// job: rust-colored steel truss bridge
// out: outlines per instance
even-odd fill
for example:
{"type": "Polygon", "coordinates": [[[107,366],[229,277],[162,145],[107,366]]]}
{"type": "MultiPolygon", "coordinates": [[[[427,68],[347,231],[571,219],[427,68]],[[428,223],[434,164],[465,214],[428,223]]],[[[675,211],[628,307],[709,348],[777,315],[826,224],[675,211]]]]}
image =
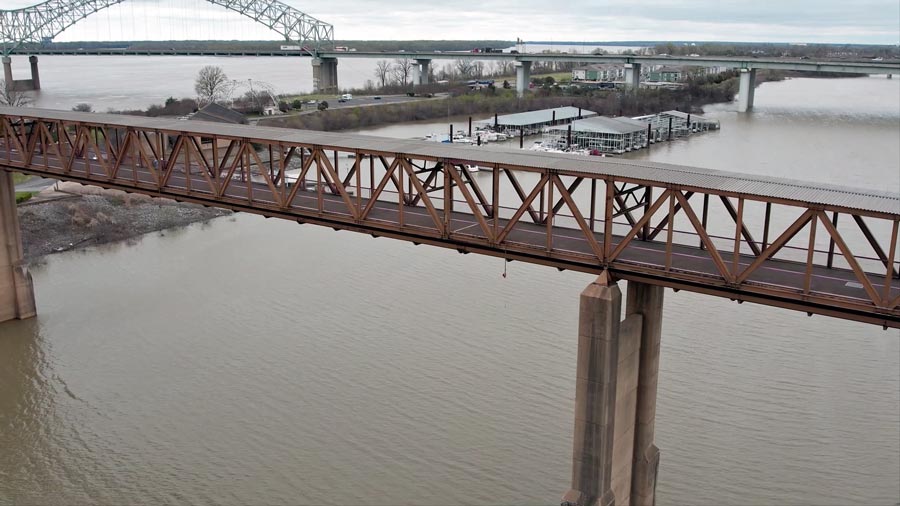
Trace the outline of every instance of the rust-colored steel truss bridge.
{"type": "Polygon", "coordinates": [[[0,108],[0,168],[7,170],[315,224],[520,261],[592,273],[608,271],[618,278],[891,327],[900,328],[900,289],[898,249],[900,194],[647,162],[459,146],[431,142],[211,123],[31,109],[0,108]]]}

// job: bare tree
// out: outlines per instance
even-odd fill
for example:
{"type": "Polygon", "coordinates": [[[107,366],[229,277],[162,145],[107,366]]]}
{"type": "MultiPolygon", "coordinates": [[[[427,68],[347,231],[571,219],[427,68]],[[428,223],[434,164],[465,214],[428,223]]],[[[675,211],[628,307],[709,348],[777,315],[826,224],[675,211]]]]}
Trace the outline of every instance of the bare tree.
{"type": "MultiPolygon", "coordinates": [[[[237,100],[244,105],[243,106],[252,110],[259,114],[263,114],[267,106],[272,105],[277,105],[277,100],[274,98],[275,92],[274,88],[268,83],[260,81],[254,81],[248,78],[247,83],[247,90],[242,97],[237,100]]],[[[242,87],[244,83],[239,83],[242,87]]]]}
{"type": "Polygon", "coordinates": [[[72,109],[73,111],[78,112],[93,112],[93,109],[91,104],[87,103],[77,103],[72,109]]]}
{"type": "Polygon", "coordinates": [[[214,102],[222,101],[228,95],[231,84],[227,76],[221,67],[215,66],[204,66],[199,72],[195,82],[195,90],[198,96],[198,101],[201,106],[214,102]]]}
{"type": "Polygon", "coordinates": [[[29,94],[11,89],[7,89],[6,83],[4,80],[0,80],[0,105],[15,107],[24,107],[30,105],[32,102],[32,98],[29,94]]]}
{"type": "Polygon", "coordinates": [[[455,61],[455,68],[460,78],[468,78],[472,76],[474,70],[474,66],[473,62],[467,59],[459,59],[455,61]]]}
{"type": "Polygon", "coordinates": [[[497,67],[497,72],[496,70],[497,75],[503,76],[512,75],[514,72],[514,66],[512,62],[504,60],[496,63],[497,67]]]}
{"type": "Polygon", "coordinates": [[[375,76],[383,89],[387,84],[388,78],[391,73],[391,64],[386,60],[380,60],[376,63],[375,76]]]}
{"type": "Polygon", "coordinates": [[[445,63],[437,74],[437,78],[441,80],[449,80],[453,78],[453,65],[449,63],[445,63]]]}
{"type": "Polygon", "coordinates": [[[404,87],[410,79],[410,74],[412,73],[413,63],[411,59],[402,58],[394,60],[393,73],[396,81],[404,87]]]}
{"type": "Polygon", "coordinates": [[[484,76],[485,63],[482,61],[476,61],[473,65],[475,77],[478,78],[483,78],[484,76]]]}

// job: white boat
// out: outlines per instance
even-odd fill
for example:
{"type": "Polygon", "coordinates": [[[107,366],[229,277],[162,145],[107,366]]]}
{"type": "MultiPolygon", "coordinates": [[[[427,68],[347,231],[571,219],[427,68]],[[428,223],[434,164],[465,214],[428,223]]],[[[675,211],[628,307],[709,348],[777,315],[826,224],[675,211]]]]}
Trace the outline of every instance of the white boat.
{"type": "Polygon", "coordinates": [[[480,168],[478,165],[465,164],[464,166],[466,170],[470,173],[472,173],[479,172],[480,168]]]}

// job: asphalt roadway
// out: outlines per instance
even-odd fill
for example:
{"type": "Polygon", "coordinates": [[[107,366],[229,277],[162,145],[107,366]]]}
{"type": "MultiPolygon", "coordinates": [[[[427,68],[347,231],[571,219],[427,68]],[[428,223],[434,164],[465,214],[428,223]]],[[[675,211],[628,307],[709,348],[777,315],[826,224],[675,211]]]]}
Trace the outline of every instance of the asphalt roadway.
{"type": "MultiPolygon", "coordinates": [[[[329,110],[357,107],[367,107],[388,104],[395,104],[412,102],[426,100],[445,99],[448,95],[445,93],[437,94],[433,97],[426,97],[422,96],[410,97],[406,95],[375,95],[371,96],[353,95],[352,99],[342,102],[340,100],[340,96],[336,95],[332,98],[323,99],[328,103],[329,110]]],[[[311,113],[317,111],[317,104],[304,103],[300,113],[305,114],[311,113]]]]}

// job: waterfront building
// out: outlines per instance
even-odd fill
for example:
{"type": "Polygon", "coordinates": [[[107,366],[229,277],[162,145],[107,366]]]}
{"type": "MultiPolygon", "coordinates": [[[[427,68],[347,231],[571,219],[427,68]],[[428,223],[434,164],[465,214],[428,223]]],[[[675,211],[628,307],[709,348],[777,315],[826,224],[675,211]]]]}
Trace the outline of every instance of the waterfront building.
{"type": "Polygon", "coordinates": [[[598,113],[570,106],[539,110],[500,116],[477,122],[490,128],[494,131],[517,137],[521,133],[528,135],[539,134],[546,127],[568,124],[575,120],[597,116],[598,113]]]}
{"type": "Polygon", "coordinates": [[[635,117],[633,119],[644,124],[645,129],[650,125],[651,141],[659,141],[671,138],[683,137],[695,133],[706,132],[710,130],[717,130],[720,126],[719,121],[710,119],[701,115],[682,112],[674,109],[656,114],[635,117]]]}
{"type": "Polygon", "coordinates": [[[609,81],[624,80],[625,74],[625,70],[624,66],[615,64],[591,64],[584,66],[575,68],[572,72],[572,79],[575,81],[609,81]]]}
{"type": "Polygon", "coordinates": [[[662,66],[657,69],[650,71],[648,79],[649,81],[658,82],[674,82],[681,81],[685,75],[682,67],[662,66]]]}
{"type": "Polygon", "coordinates": [[[620,117],[614,118],[602,116],[588,118],[571,122],[571,133],[568,126],[553,126],[545,129],[543,142],[544,146],[573,149],[582,149],[607,153],[622,153],[643,147],[647,144],[647,127],[645,123],[628,118],[620,117]]]}

